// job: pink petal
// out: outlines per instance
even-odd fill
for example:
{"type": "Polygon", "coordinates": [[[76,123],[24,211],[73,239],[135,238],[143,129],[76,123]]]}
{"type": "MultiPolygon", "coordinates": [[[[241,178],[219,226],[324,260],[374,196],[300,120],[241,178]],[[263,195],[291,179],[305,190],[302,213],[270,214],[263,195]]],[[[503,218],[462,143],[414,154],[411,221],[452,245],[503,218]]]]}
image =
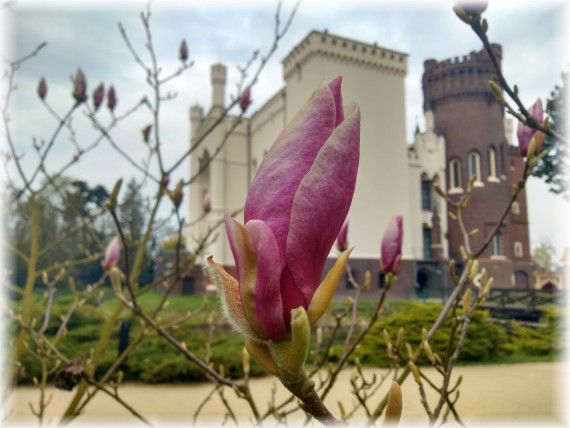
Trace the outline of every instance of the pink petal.
{"type": "Polygon", "coordinates": [[[226,212],[224,220],[231,250],[234,258],[238,275],[239,289],[243,310],[249,324],[258,337],[264,338],[263,330],[261,328],[257,315],[254,294],[258,268],[257,256],[255,250],[252,238],[248,230],[242,225],[231,217],[226,212]]]}
{"type": "Polygon", "coordinates": [[[257,318],[263,332],[268,339],[277,340],[283,337],[287,330],[283,317],[283,310],[280,291],[280,282],[281,272],[279,250],[274,236],[270,228],[264,222],[257,220],[250,220],[245,226],[252,238],[254,248],[257,255],[257,274],[254,292],[255,307],[257,318]]]}
{"type": "Polygon", "coordinates": [[[319,151],[330,136],[334,129],[336,114],[335,98],[327,85],[321,85],[305,105],[290,122],[278,138],[263,160],[253,181],[246,200],[244,216],[245,222],[255,219],[261,220],[269,226],[273,232],[278,244],[281,260],[281,268],[285,263],[285,248],[291,213],[292,202],[301,181],[310,169],[319,151]]]}
{"type": "Polygon", "coordinates": [[[344,113],[341,90],[342,76],[338,76],[338,77],[331,81],[328,85],[335,99],[336,111],[335,127],[339,125],[344,119],[344,113]]]}
{"type": "Polygon", "coordinates": [[[281,282],[281,296],[283,308],[283,317],[286,326],[290,326],[291,316],[291,310],[301,306],[306,309],[308,309],[309,303],[303,294],[299,289],[293,278],[288,266],[286,266],[282,274],[280,282],[281,282]]]}
{"type": "Polygon", "coordinates": [[[319,153],[311,169],[301,183],[293,202],[289,234],[287,238],[286,259],[294,281],[309,303],[320,282],[323,267],[330,250],[346,217],[353,197],[359,160],[360,130],[360,109],[353,103],[345,110],[346,118],[336,129],[319,153]]]}

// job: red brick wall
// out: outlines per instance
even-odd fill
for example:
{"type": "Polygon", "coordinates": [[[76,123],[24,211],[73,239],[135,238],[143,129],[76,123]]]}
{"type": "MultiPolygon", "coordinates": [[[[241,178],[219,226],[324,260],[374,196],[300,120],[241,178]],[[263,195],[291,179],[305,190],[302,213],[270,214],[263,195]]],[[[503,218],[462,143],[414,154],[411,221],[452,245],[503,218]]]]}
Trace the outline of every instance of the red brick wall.
{"type": "MultiPolygon", "coordinates": [[[[431,59],[424,62],[425,71],[422,80],[424,96],[424,109],[434,111],[435,132],[445,137],[447,162],[457,158],[461,163],[461,187],[465,190],[469,179],[468,156],[474,150],[480,157],[482,187],[477,187],[473,190],[468,207],[463,213],[467,230],[478,229],[479,233],[470,240],[473,251],[479,248],[492,231],[511,198],[513,186],[521,177],[523,164],[516,148],[508,146],[504,133],[504,111],[489,89],[488,82],[493,72],[492,65],[486,52],[480,50],[462,58],[438,62],[431,59]],[[501,182],[489,182],[488,148],[494,148],[496,155],[496,173],[501,182]]],[[[531,277],[526,198],[524,192],[519,197],[519,215],[509,214],[501,231],[501,236],[504,259],[497,260],[492,254],[492,245],[482,254],[482,264],[495,279],[498,287],[511,287],[514,269],[522,269],[531,277]],[[523,248],[523,258],[514,258],[514,241],[522,242],[523,248]]],[[[459,248],[464,240],[457,222],[449,219],[449,249],[451,258],[460,259],[459,248]]],[[[493,48],[500,62],[502,54],[501,46],[494,44],[493,48]]],[[[460,195],[450,195],[452,199],[459,199],[460,195]]],[[[447,172],[447,188],[451,187],[447,172]]]]}

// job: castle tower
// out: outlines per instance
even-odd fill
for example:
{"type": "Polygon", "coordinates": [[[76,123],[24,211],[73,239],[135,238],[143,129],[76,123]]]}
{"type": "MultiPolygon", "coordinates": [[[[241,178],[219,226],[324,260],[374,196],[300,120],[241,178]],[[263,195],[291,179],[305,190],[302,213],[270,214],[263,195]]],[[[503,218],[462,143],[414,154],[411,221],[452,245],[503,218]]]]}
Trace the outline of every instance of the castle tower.
{"type": "Polygon", "coordinates": [[[224,100],[225,96],[226,72],[226,67],[222,64],[215,64],[211,66],[211,73],[212,95],[212,107],[221,107],[223,108],[225,104],[224,100]]]}
{"type": "MultiPolygon", "coordinates": [[[[511,131],[510,123],[505,124],[504,111],[489,89],[488,82],[494,70],[486,51],[482,50],[459,58],[437,61],[431,58],[424,62],[424,72],[422,80],[424,97],[424,111],[433,111],[435,132],[444,137],[446,145],[446,193],[453,199],[458,199],[465,191],[471,177],[476,176],[475,186],[467,210],[463,213],[467,230],[478,229],[479,233],[471,239],[472,249],[478,249],[492,232],[511,197],[514,185],[521,177],[523,162],[516,147],[509,144],[511,140],[505,131],[511,131]]],[[[513,287],[528,288],[532,285],[526,195],[522,192],[510,213],[506,217],[505,223],[481,257],[481,264],[495,280],[496,287],[513,287]]],[[[448,224],[449,257],[460,260],[459,248],[463,241],[463,236],[457,222],[450,220],[448,224]]],[[[500,63],[502,57],[501,45],[493,44],[492,48],[500,63]]]]}

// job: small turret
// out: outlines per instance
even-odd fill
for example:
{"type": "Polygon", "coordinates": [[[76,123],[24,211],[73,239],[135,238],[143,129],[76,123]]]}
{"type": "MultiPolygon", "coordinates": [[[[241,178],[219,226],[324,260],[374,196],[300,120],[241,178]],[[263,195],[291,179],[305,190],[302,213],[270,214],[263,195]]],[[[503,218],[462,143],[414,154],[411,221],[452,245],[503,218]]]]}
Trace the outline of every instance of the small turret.
{"type": "Polygon", "coordinates": [[[212,99],[212,107],[224,107],[225,101],[226,68],[223,64],[215,64],[211,66],[212,99]]]}

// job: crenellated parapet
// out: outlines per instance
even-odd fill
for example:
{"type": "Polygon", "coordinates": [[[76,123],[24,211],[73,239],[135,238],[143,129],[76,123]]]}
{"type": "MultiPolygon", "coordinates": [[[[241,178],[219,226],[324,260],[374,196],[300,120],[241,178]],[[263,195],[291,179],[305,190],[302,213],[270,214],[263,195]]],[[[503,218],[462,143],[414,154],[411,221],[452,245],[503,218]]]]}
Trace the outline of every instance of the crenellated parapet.
{"type": "MultiPolygon", "coordinates": [[[[422,82],[424,97],[424,111],[434,110],[437,104],[455,97],[483,97],[490,102],[494,101],[494,96],[489,88],[488,83],[490,77],[495,71],[487,51],[483,50],[459,57],[438,61],[431,59],[424,60],[424,71],[422,82]]],[[[491,44],[493,51],[500,65],[502,58],[502,47],[497,44],[491,44]]]]}
{"type": "Polygon", "coordinates": [[[385,72],[405,76],[407,72],[407,54],[378,46],[377,44],[369,44],[330,34],[326,32],[313,31],[294,48],[283,60],[284,76],[285,80],[312,56],[317,55],[336,61],[349,63],[354,66],[381,70],[385,72]]]}

